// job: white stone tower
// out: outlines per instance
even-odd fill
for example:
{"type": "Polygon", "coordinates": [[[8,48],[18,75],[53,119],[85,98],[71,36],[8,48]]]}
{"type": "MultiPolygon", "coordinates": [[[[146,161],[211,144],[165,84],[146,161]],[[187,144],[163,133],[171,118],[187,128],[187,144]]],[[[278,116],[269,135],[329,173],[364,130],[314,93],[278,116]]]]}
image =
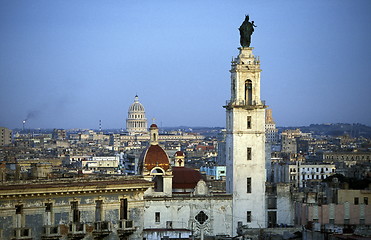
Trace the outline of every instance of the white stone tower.
{"type": "Polygon", "coordinates": [[[260,98],[260,60],[252,54],[253,47],[241,47],[238,57],[232,60],[231,73],[231,98],[224,107],[226,108],[226,155],[227,175],[226,184],[227,192],[233,194],[233,235],[235,235],[237,227],[242,225],[246,225],[250,228],[266,228],[265,180],[266,182],[265,157],[265,105],[260,98]]]}
{"type": "Polygon", "coordinates": [[[128,117],[126,121],[126,128],[127,132],[131,135],[144,134],[148,133],[147,126],[147,120],[145,116],[145,111],[144,106],[139,102],[139,98],[136,94],[134,101],[134,102],[129,108],[128,113],[128,117]]]}

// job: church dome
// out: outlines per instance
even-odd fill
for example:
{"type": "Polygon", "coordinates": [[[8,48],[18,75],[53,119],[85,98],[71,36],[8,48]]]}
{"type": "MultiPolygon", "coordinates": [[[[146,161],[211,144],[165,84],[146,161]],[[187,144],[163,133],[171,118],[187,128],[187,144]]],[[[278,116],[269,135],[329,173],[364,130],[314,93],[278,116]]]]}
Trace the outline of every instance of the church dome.
{"type": "Polygon", "coordinates": [[[150,145],[142,154],[139,160],[139,164],[142,169],[140,169],[142,172],[146,170],[147,171],[151,171],[154,167],[159,167],[166,171],[170,168],[170,163],[167,155],[165,151],[158,145],[150,145]]]}

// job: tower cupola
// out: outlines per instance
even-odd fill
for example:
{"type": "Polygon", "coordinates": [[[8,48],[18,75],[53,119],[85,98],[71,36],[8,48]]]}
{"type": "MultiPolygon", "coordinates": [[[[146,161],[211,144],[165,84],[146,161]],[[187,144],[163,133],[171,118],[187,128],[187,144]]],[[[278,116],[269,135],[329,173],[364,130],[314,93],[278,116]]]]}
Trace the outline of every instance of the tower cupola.
{"type": "Polygon", "coordinates": [[[158,137],[159,133],[158,128],[156,124],[151,124],[150,129],[150,144],[153,145],[158,145],[158,137]]]}

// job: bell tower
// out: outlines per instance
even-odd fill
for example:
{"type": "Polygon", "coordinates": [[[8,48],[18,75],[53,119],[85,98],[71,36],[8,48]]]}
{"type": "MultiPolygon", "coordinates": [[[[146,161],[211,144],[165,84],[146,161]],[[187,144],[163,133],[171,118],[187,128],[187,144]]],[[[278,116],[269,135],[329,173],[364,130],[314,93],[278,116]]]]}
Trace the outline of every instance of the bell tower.
{"type": "Polygon", "coordinates": [[[232,60],[231,71],[231,98],[224,107],[226,110],[226,157],[227,172],[226,187],[228,193],[233,194],[233,204],[232,208],[233,214],[233,235],[235,235],[238,227],[246,225],[250,228],[266,228],[265,182],[266,181],[265,158],[265,104],[260,98],[260,62],[259,58],[254,56],[252,47],[240,47],[238,56],[232,60]]]}

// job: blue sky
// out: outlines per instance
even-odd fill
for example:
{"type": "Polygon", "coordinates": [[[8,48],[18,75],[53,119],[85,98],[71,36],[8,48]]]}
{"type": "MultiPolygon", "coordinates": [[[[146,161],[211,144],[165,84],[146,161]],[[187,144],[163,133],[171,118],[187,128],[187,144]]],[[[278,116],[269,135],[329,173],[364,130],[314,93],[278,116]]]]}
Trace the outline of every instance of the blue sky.
{"type": "Polygon", "coordinates": [[[22,127],[22,120],[28,119],[26,126],[30,128],[97,128],[101,119],[103,128],[124,128],[129,106],[137,93],[145,108],[148,119],[156,118],[156,122],[162,126],[225,126],[225,111],[222,107],[230,96],[230,60],[238,54],[239,40],[238,28],[247,13],[257,26],[251,40],[255,55],[260,56],[262,72],[261,87],[262,98],[273,110],[273,116],[278,126],[295,126],[316,123],[360,123],[371,125],[371,30],[371,2],[366,0],[262,1],[198,1],[194,0],[164,1],[137,1],[113,0],[103,1],[35,0],[31,1],[1,0],[0,5],[0,125],[11,128],[22,127]]]}

